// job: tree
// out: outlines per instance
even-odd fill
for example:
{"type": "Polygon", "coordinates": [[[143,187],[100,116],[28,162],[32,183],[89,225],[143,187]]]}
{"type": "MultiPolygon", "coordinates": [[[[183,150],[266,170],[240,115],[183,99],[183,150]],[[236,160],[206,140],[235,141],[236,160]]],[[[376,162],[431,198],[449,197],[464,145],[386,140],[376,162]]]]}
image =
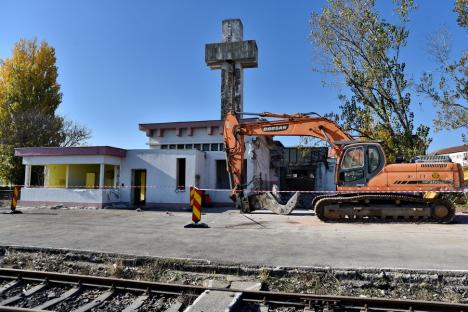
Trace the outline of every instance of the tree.
{"type": "Polygon", "coordinates": [[[56,65],[55,50],[43,41],[39,45],[36,40],[20,40],[14,47],[12,57],[0,61],[0,178],[18,184],[23,181],[24,171],[19,158],[14,156],[14,148],[19,147],[45,146],[46,147],[79,145],[91,136],[89,130],[57,114],[56,110],[61,102],[62,96],[57,79],[58,75],[56,65]]]}
{"type": "MultiPolygon", "coordinates": [[[[439,131],[443,129],[463,129],[465,133],[463,137],[464,141],[468,141],[468,108],[467,104],[468,96],[468,81],[466,78],[468,75],[468,53],[463,53],[459,60],[451,61],[450,55],[452,48],[451,35],[445,27],[431,34],[428,39],[428,52],[435,60],[437,67],[434,72],[424,72],[419,82],[415,85],[417,92],[430,98],[437,109],[437,114],[433,121],[435,126],[435,130],[439,131]]],[[[458,25],[465,28],[468,26],[468,0],[456,0],[454,11],[458,14],[458,25]]]]}
{"type": "Polygon", "coordinates": [[[321,63],[320,71],[337,75],[342,78],[351,91],[352,96],[339,95],[342,104],[340,108],[341,112],[337,116],[345,130],[357,133],[361,138],[383,140],[383,146],[390,161],[394,161],[397,155],[401,155],[408,159],[419,154],[424,154],[431,140],[428,136],[430,129],[422,124],[415,129],[414,114],[411,110],[411,95],[408,91],[408,83],[405,77],[405,64],[399,60],[401,48],[405,46],[409,33],[405,27],[408,21],[408,15],[414,4],[411,0],[395,1],[395,12],[399,20],[396,26],[382,19],[376,10],[374,0],[328,0],[328,5],[319,13],[312,13],[310,39],[316,48],[317,58],[321,63]]]}
{"type": "Polygon", "coordinates": [[[455,6],[453,11],[458,14],[457,21],[459,25],[459,26],[464,27],[468,26],[468,0],[456,0],[455,2],[455,6]]]}

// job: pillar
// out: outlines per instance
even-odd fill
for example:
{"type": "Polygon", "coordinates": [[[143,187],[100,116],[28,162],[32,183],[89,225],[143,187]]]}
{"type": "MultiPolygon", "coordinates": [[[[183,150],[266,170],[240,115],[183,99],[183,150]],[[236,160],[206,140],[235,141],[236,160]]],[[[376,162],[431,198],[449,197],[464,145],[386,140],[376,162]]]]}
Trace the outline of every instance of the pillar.
{"type": "Polygon", "coordinates": [[[65,181],[65,188],[68,188],[69,186],[69,179],[70,165],[66,165],[65,181]]]}
{"type": "Polygon", "coordinates": [[[48,187],[49,185],[49,167],[48,165],[44,165],[44,187],[48,187]]]}
{"type": "Polygon", "coordinates": [[[119,167],[118,165],[114,165],[114,188],[117,188],[118,184],[119,180],[118,182],[119,174],[119,167]]]}
{"type": "Polygon", "coordinates": [[[31,173],[31,165],[26,165],[25,168],[25,175],[24,186],[26,187],[30,187],[31,173]]]}
{"type": "Polygon", "coordinates": [[[104,188],[104,184],[105,170],[105,164],[101,163],[100,166],[99,183],[99,188],[104,188]]]}
{"type": "Polygon", "coordinates": [[[258,49],[254,40],[243,40],[243,26],[240,19],[229,19],[222,22],[222,43],[213,43],[205,45],[205,63],[212,69],[221,69],[221,119],[224,119],[227,112],[243,112],[243,68],[255,68],[258,64],[258,49]]]}

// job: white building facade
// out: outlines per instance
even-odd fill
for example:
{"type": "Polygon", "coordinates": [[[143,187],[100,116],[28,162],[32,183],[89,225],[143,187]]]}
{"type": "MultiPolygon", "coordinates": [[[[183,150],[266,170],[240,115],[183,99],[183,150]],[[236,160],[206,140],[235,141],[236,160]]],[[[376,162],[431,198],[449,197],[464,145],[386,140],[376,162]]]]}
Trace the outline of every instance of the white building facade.
{"type": "MultiPolygon", "coordinates": [[[[189,186],[193,185],[205,189],[214,204],[222,206],[232,205],[229,199],[229,178],[227,174],[221,120],[141,124],[139,128],[147,134],[149,149],[126,150],[108,146],[57,148],[20,148],[15,150],[16,156],[22,157],[25,168],[25,182],[21,192],[20,205],[27,206],[53,205],[102,207],[122,205],[129,206],[148,206],[186,208],[189,203],[189,186]]],[[[264,189],[279,183],[279,170],[271,166],[270,151],[274,141],[264,138],[246,138],[246,183],[250,183],[248,188],[264,189]]]]}

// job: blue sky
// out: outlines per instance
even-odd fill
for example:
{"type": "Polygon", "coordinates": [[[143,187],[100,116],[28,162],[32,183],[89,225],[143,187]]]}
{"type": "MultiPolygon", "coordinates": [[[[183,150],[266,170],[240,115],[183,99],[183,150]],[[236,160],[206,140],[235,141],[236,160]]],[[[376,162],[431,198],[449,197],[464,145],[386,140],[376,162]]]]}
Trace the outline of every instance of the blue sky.
{"type": "MultiPolygon", "coordinates": [[[[244,92],[244,111],[268,111],[289,113],[314,111],[324,113],[337,110],[339,104],[337,88],[323,86],[321,82],[329,78],[312,70],[316,64],[312,56],[312,47],[308,39],[310,12],[321,10],[325,0],[263,1],[240,0],[234,1],[206,0],[140,1],[47,1],[0,0],[0,58],[10,57],[13,44],[21,38],[35,38],[46,41],[56,49],[59,78],[64,98],[58,112],[85,125],[93,131],[89,145],[111,145],[126,148],[146,148],[147,137],[138,130],[138,123],[214,119],[220,116],[220,71],[211,71],[204,63],[204,45],[221,40],[221,20],[228,18],[241,18],[244,25],[244,39],[256,39],[259,50],[259,68],[245,70],[244,92]]],[[[401,55],[406,63],[409,77],[417,78],[425,70],[431,70],[435,67],[426,52],[426,37],[444,25],[452,34],[454,58],[466,47],[466,33],[457,26],[452,0],[416,0],[418,8],[411,16],[409,43],[401,55]]],[[[415,98],[413,100],[416,122],[431,125],[435,110],[429,100],[415,98]]],[[[431,134],[434,140],[429,150],[461,144],[461,131],[444,131],[431,134]]],[[[391,0],[380,0],[379,9],[389,18],[391,0]]]]}

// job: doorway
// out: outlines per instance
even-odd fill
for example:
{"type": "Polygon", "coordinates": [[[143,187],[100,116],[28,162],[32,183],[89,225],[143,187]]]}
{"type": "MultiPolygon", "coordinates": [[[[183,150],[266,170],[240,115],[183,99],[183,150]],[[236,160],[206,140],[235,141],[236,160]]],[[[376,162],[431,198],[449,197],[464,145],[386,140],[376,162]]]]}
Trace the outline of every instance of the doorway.
{"type": "Polygon", "coordinates": [[[136,205],[145,205],[146,201],[146,184],[147,174],[146,169],[139,169],[137,170],[133,170],[133,204],[136,205]]]}

